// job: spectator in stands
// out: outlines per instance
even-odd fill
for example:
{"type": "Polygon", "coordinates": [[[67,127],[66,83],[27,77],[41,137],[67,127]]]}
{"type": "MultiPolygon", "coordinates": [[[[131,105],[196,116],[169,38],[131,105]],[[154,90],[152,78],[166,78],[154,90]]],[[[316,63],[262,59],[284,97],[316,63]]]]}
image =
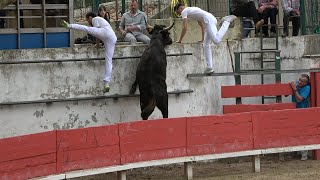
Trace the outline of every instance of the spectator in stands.
{"type": "Polygon", "coordinates": [[[256,6],[254,1],[248,0],[231,0],[231,14],[237,16],[241,17],[252,18],[253,21],[256,29],[260,29],[260,28],[264,23],[264,19],[259,16],[256,6]]]}
{"type": "Polygon", "coordinates": [[[130,5],[131,9],[129,12],[123,14],[120,24],[119,28],[120,32],[124,38],[124,41],[129,42],[131,43],[129,44],[135,44],[138,40],[138,42],[142,42],[145,44],[149,44],[150,42],[150,38],[142,32],[146,31],[145,30],[147,25],[147,21],[146,14],[138,9],[138,4],[137,0],[132,0],[130,5]]]}
{"type": "MultiPolygon", "coordinates": [[[[296,103],[296,108],[308,108],[309,106],[310,87],[309,82],[309,76],[306,74],[302,74],[297,82],[290,82],[291,87],[293,91],[292,99],[293,100],[291,101],[296,103]]],[[[301,160],[307,160],[308,158],[308,151],[301,151],[301,160]]]]}
{"type": "MultiPolygon", "coordinates": [[[[104,43],[105,49],[106,71],[104,80],[105,84],[103,90],[104,93],[109,92],[110,88],[109,83],[111,79],[112,67],[112,59],[114,54],[115,46],[117,39],[115,33],[110,25],[105,19],[101,17],[97,17],[94,13],[91,12],[86,14],[86,18],[88,22],[92,27],[90,27],[82,25],[74,24],[70,24],[65,21],[61,21],[61,26],[65,27],[65,28],[78,30],[83,31],[92,35],[96,37],[96,39],[99,39],[104,43]]],[[[99,47],[99,42],[97,45],[98,49],[99,47]]]]}
{"type": "Polygon", "coordinates": [[[288,31],[289,21],[291,17],[293,28],[292,36],[296,36],[299,34],[300,24],[300,0],[282,0],[282,5],[284,13],[283,24],[284,24],[283,35],[281,36],[285,37],[289,35],[288,31]]]}
{"type": "Polygon", "coordinates": [[[106,6],[102,5],[100,5],[98,9],[98,15],[103,18],[107,21],[108,21],[109,24],[110,22],[110,14],[111,13],[107,12],[107,10],[106,6]]]}
{"type": "MultiPolygon", "coordinates": [[[[276,26],[275,28],[276,22],[276,17],[278,13],[278,4],[277,0],[258,0],[258,10],[260,17],[264,19],[264,25],[268,25],[269,19],[270,18],[271,25],[272,25],[270,29],[270,37],[276,37],[276,26]]],[[[266,37],[269,37],[269,30],[268,26],[263,26],[262,30],[262,34],[259,34],[266,37]]]]}

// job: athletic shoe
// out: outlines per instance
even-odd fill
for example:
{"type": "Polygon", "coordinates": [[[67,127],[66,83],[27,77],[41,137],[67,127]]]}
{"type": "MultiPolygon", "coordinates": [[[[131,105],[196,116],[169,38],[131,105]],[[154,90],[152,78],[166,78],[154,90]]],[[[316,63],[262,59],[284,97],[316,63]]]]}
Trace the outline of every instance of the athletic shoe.
{"type": "Polygon", "coordinates": [[[205,74],[209,74],[214,72],[215,71],[211,68],[206,68],[204,72],[205,74]]]}
{"type": "Polygon", "coordinates": [[[262,19],[256,23],[256,28],[259,32],[260,30],[260,29],[264,23],[264,19],[262,19]]]}
{"type": "Polygon", "coordinates": [[[65,28],[70,29],[69,23],[64,20],[61,20],[60,25],[65,28]]]}
{"type": "Polygon", "coordinates": [[[308,159],[308,156],[302,156],[301,159],[301,161],[304,161],[308,159]]]}
{"type": "Polygon", "coordinates": [[[103,89],[103,93],[106,93],[110,91],[110,87],[108,82],[106,82],[103,89]]]}
{"type": "Polygon", "coordinates": [[[220,27],[221,25],[222,27],[223,22],[226,21],[230,23],[230,26],[228,27],[232,27],[230,28],[234,27],[234,19],[238,18],[237,17],[233,15],[228,15],[230,16],[226,16],[221,19],[220,27]]]}

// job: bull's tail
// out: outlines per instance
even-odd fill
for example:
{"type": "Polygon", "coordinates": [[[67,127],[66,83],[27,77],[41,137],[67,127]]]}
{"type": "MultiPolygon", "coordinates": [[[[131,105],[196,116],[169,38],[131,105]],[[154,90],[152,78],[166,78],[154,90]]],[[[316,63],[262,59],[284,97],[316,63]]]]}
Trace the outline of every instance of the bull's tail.
{"type": "Polygon", "coordinates": [[[133,83],[129,92],[129,94],[135,94],[137,87],[137,81],[136,79],[134,83],[133,83]]]}
{"type": "Polygon", "coordinates": [[[147,105],[147,106],[144,107],[141,113],[141,116],[143,120],[147,120],[150,115],[151,115],[154,110],[156,106],[156,101],[155,96],[152,96],[149,101],[147,105]]]}

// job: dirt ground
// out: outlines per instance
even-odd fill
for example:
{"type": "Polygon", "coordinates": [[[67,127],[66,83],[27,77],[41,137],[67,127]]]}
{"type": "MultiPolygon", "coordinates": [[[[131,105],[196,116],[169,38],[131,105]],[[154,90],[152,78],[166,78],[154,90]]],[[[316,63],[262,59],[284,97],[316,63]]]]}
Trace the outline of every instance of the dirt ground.
{"type": "MultiPolygon", "coordinates": [[[[241,180],[270,180],[268,179],[277,180],[288,180],[299,179],[316,180],[320,179],[320,161],[310,160],[302,161],[294,154],[285,154],[285,160],[280,162],[278,154],[262,156],[261,159],[261,173],[252,173],[252,165],[250,157],[236,158],[225,159],[216,161],[206,162],[199,162],[193,163],[193,176],[195,180],[228,180],[232,179],[241,180]]],[[[184,179],[183,176],[184,168],[183,164],[176,164],[172,165],[135,169],[127,171],[127,179],[132,180],[180,180],[184,179]]],[[[74,178],[80,180],[117,180],[116,172],[107,174],[78,178],[74,178]]]]}

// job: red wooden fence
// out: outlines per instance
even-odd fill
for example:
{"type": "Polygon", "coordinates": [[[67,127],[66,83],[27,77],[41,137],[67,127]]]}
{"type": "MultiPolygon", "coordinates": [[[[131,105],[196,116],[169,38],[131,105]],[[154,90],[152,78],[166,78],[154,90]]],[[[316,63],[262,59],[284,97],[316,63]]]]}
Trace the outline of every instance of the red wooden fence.
{"type": "Polygon", "coordinates": [[[231,152],[237,152],[247,150],[315,144],[320,144],[320,107],[311,109],[302,109],[232,114],[212,116],[182,118],[159,120],[141,121],[108,126],[69,130],[62,130],[10,138],[0,140],[0,180],[14,179],[18,180],[76,170],[119,165],[136,162],[171,158],[185,156],[190,156],[231,152]]]}

